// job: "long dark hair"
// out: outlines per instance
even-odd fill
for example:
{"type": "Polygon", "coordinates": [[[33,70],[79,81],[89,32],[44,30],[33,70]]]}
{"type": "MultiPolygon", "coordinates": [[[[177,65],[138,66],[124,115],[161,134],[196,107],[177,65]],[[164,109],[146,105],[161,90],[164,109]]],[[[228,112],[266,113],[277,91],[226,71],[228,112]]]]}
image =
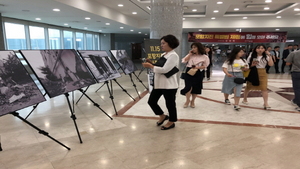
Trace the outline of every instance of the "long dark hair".
{"type": "Polygon", "coordinates": [[[252,55],[251,53],[250,64],[251,64],[254,58],[257,58],[257,54],[256,49],[262,47],[266,50],[262,53],[262,61],[264,59],[268,64],[267,56],[265,52],[267,50],[265,45],[261,44],[258,44],[253,50],[252,55]]]}
{"type": "Polygon", "coordinates": [[[203,45],[201,44],[203,43],[195,42],[191,44],[191,48],[194,46],[196,46],[198,50],[198,54],[204,55],[205,53],[205,49],[203,45]]]}
{"type": "MultiPolygon", "coordinates": [[[[228,65],[232,65],[234,61],[235,60],[238,53],[243,50],[241,47],[237,47],[233,48],[233,49],[230,54],[227,60],[228,61],[228,65]]],[[[245,61],[242,57],[241,59],[245,62],[245,61]]]]}

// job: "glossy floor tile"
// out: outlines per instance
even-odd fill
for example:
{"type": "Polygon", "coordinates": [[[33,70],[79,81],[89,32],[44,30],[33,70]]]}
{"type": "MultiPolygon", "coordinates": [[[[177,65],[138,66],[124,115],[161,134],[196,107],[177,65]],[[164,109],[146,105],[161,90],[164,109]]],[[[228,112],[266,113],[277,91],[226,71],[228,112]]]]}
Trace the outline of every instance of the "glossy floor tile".
{"type": "MultiPolygon", "coordinates": [[[[0,134],[3,151],[0,152],[0,169],[120,169],[169,169],[173,168],[192,169],[244,169],[248,168],[263,169],[300,169],[300,162],[297,158],[300,154],[300,113],[296,111],[289,101],[293,96],[290,74],[269,74],[269,103],[272,108],[268,110],[263,110],[261,92],[250,92],[247,106],[241,103],[241,111],[235,111],[232,105],[224,105],[224,97],[220,90],[224,74],[215,65],[210,81],[205,80],[203,93],[196,98],[196,108],[183,108],[185,97],[178,93],[177,97],[178,121],[175,128],[167,131],[162,131],[156,124],[157,118],[146,104],[149,94],[143,85],[135,78],[132,84],[129,77],[124,75],[117,79],[126,92],[113,81],[108,84],[113,83],[113,104],[110,95],[105,85],[95,92],[102,84],[91,85],[86,93],[95,102],[100,105],[100,109],[94,106],[93,102],[85,97],[79,100],[81,93],[77,91],[70,94],[71,103],[77,103],[74,107],[76,117],[74,121],[70,118],[70,110],[65,96],[60,96],[50,99],[38,105],[37,109],[27,118],[29,122],[48,133],[53,138],[71,149],[69,150],[48,137],[41,134],[33,128],[12,115],[8,114],[0,118],[0,134]],[[77,124],[79,134],[77,133],[74,122],[77,124]],[[115,116],[115,108],[119,115],[115,116]],[[80,135],[83,143],[78,140],[80,135]]],[[[24,119],[32,109],[31,107],[18,111],[24,119]]],[[[146,73],[142,72],[140,78],[144,84],[148,86],[146,73]]],[[[163,97],[159,103],[165,109],[163,97]]],[[[184,85],[181,79],[179,91],[184,85]]],[[[229,98],[232,103],[233,98],[229,98]]]]}

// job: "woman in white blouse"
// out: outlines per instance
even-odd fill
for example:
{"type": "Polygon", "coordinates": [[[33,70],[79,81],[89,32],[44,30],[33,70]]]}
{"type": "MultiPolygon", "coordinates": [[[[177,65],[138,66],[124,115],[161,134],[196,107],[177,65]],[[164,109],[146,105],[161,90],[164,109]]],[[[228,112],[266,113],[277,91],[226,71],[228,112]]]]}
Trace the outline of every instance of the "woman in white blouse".
{"type": "Polygon", "coordinates": [[[244,92],[244,99],[241,103],[248,104],[247,97],[249,93],[250,90],[260,90],[262,94],[263,100],[263,106],[266,110],[271,108],[268,103],[268,92],[267,88],[268,76],[265,69],[266,65],[271,66],[273,66],[274,63],[269,52],[265,50],[267,49],[266,48],[264,45],[260,44],[255,47],[252,53],[247,59],[247,61],[251,67],[256,67],[257,69],[259,84],[258,86],[254,86],[251,82],[247,81],[247,85],[244,92]]]}
{"type": "Polygon", "coordinates": [[[187,72],[192,68],[197,69],[197,70],[196,74],[192,76],[186,73],[184,78],[185,86],[180,92],[181,94],[186,96],[186,101],[183,107],[187,108],[190,103],[190,107],[195,108],[195,100],[197,95],[202,93],[201,92],[203,87],[204,70],[208,67],[210,63],[209,58],[206,54],[204,46],[200,43],[192,43],[191,46],[192,49],[189,52],[182,60],[182,63],[187,63],[186,67],[186,72],[187,72]],[[192,99],[190,100],[191,95],[192,99]]]}
{"type": "Polygon", "coordinates": [[[158,126],[162,125],[166,120],[169,120],[165,125],[161,127],[161,130],[167,130],[175,127],[175,123],[177,120],[176,97],[177,90],[178,88],[177,73],[176,73],[169,77],[167,77],[164,75],[175,67],[177,67],[179,63],[179,55],[173,50],[179,46],[179,40],[173,35],[166,35],[161,38],[161,50],[165,52],[162,55],[166,60],[165,64],[162,67],[153,65],[152,63],[143,63],[143,66],[147,68],[152,68],[155,74],[154,79],[154,85],[149,97],[148,103],[151,108],[155,114],[159,116],[159,121],[155,124],[158,126]],[[158,100],[159,100],[161,96],[164,96],[167,109],[169,113],[169,116],[164,113],[164,112],[158,104],[158,100]]]}
{"type": "Polygon", "coordinates": [[[235,111],[240,109],[239,104],[240,97],[243,85],[244,84],[237,84],[233,81],[235,77],[243,78],[243,74],[242,71],[247,71],[248,69],[248,65],[246,61],[242,58],[244,54],[244,53],[243,49],[239,47],[235,47],[230,54],[228,59],[225,61],[223,65],[222,64],[223,71],[226,75],[224,78],[222,85],[222,93],[224,93],[225,100],[225,104],[231,104],[228,98],[230,94],[234,93],[234,107],[235,111]]]}

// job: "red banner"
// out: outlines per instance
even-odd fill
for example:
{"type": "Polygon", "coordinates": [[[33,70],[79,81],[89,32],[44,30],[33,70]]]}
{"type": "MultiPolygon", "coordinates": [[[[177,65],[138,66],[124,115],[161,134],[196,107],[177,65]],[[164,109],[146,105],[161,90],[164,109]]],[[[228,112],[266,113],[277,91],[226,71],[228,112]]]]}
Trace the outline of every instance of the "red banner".
{"type": "Polygon", "coordinates": [[[287,32],[189,32],[188,35],[188,41],[191,42],[205,42],[234,43],[272,43],[286,42],[287,32]]]}

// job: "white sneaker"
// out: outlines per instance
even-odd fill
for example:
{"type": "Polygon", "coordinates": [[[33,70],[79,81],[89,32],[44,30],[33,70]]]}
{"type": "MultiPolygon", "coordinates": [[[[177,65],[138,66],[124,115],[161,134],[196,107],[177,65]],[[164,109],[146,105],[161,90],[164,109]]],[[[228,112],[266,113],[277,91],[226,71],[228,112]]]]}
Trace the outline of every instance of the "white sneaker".
{"type": "Polygon", "coordinates": [[[225,104],[230,105],[231,104],[229,100],[230,99],[225,99],[225,104]]]}
{"type": "Polygon", "coordinates": [[[242,103],[246,105],[248,105],[248,102],[243,100],[242,103]]]}
{"type": "Polygon", "coordinates": [[[238,111],[239,109],[240,111],[240,106],[238,105],[234,105],[234,109],[238,111]]]}

